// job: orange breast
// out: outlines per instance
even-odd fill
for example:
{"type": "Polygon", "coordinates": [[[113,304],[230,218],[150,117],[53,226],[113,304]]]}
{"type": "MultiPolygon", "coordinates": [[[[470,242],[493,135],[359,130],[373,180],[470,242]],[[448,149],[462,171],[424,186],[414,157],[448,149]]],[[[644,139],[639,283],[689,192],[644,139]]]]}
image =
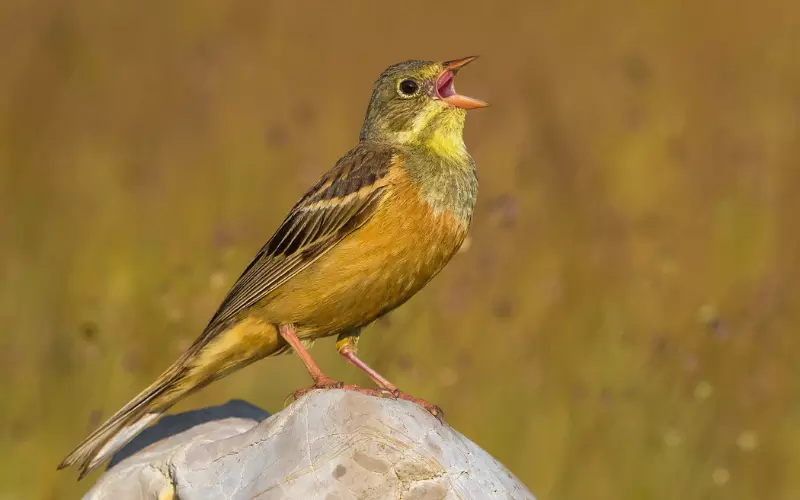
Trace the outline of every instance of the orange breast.
{"type": "Polygon", "coordinates": [[[406,301],[440,271],[458,249],[466,234],[467,227],[446,211],[435,215],[431,207],[419,197],[417,189],[402,169],[398,169],[390,184],[391,190],[377,211],[368,222],[274,292],[265,302],[260,316],[273,323],[296,323],[300,337],[317,337],[337,334],[343,331],[366,324],[406,301]]]}

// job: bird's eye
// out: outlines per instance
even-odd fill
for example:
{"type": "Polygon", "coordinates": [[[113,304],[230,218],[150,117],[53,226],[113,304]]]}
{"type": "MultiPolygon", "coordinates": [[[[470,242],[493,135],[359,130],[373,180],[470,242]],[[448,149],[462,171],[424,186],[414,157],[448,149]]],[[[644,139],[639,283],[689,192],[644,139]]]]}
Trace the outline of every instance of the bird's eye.
{"type": "Polygon", "coordinates": [[[417,93],[419,89],[419,85],[415,80],[411,79],[406,79],[401,81],[399,87],[401,93],[407,96],[411,96],[417,93]]]}

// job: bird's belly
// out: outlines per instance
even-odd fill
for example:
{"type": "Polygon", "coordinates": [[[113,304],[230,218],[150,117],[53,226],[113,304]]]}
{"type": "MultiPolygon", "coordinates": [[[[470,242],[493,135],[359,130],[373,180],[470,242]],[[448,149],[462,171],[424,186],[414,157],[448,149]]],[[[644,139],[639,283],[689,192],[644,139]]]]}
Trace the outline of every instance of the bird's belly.
{"type": "Polygon", "coordinates": [[[466,233],[466,225],[459,222],[447,212],[436,214],[423,202],[414,198],[406,203],[402,211],[393,210],[393,203],[384,204],[369,221],[277,290],[264,306],[264,315],[273,321],[296,324],[300,337],[323,337],[365,325],[406,301],[440,271],[460,246],[466,233]]]}

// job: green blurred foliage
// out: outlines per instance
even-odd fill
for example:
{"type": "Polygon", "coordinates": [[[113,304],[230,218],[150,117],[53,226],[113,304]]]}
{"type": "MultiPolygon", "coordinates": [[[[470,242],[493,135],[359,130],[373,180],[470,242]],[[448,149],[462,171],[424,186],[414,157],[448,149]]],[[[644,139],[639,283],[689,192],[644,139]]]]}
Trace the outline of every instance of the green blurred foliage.
{"type": "MultiPolygon", "coordinates": [[[[542,499],[796,499],[800,493],[800,284],[799,262],[800,174],[800,4],[793,0],[752,2],[579,0],[518,2],[342,2],[91,0],[4,0],[0,5],[0,468],[0,498],[75,498],[98,476],[76,484],[73,471],[57,473],[54,466],[85,434],[153,379],[198,335],[226,291],[295,200],[355,142],[373,81],[386,65],[409,58],[446,59],[478,53],[484,56],[459,76],[459,90],[492,102],[491,108],[469,114],[466,140],[479,168],[482,189],[469,245],[425,291],[364,333],[362,355],[400,386],[445,407],[449,423],[500,459],[542,499]]],[[[242,397],[275,413],[288,393],[310,382],[299,360],[286,356],[258,363],[190,397],[176,411],[242,397]]],[[[321,341],[312,352],[332,376],[364,384],[367,380],[336,357],[331,341],[321,341]]]]}

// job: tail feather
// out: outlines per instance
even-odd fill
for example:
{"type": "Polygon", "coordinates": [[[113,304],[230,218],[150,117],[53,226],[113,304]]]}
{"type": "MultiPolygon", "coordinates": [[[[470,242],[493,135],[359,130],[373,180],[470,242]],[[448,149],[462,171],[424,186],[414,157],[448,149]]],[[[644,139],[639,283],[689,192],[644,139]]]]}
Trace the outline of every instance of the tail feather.
{"type": "Polygon", "coordinates": [[[217,329],[208,330],[190,347],[188,351],[152,384],[111,417],[88,437],[59,464],[59,469],[75,465],[80,469],[80,479],[104,462],[131,440],[144,428],[154,422],[179,399],[236,370],[266,356],[277,354],[285,350],[276,327],[256,319],[246,319],[232,325],[217,325],[217,329]]]}
{"type": "Polygon", "coordinates": [[[89,436],[60,463],[58,469],[76,465],[80,471],[79,480],[103,463],[138,434],[143,429],[158,419],[181,395],[179,388],[180,374],[171,369],[166,372],[154,383],[138,395],[110,418],[89,436]]]}

